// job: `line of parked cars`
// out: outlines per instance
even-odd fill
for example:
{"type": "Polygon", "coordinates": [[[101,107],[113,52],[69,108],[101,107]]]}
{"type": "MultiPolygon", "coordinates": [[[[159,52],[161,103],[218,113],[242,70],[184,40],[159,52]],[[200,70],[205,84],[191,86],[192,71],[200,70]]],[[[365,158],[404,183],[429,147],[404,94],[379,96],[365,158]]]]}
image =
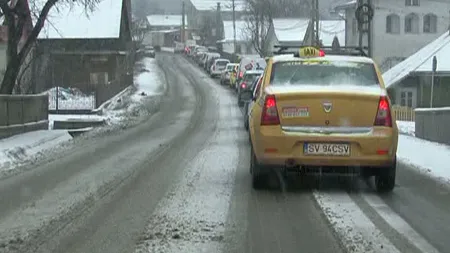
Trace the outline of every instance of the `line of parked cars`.
{"type": "Polygon", "coordinates": [[[220,78],[220,85],[228,86],[237,93],[237,102],[240,106],[244,106],[244,100],[241,95],[242,95],[244,91],[252,90],[263,73],[266,66],[266,60],[258,55],[246,55],[240,56],[238,62],[234,63],[230,62],[230,60],[220,55],[215,48],[196,45],[194,46],[189,46],[185,48],[185,55],[191,58],[213,78],[220,78]]]}

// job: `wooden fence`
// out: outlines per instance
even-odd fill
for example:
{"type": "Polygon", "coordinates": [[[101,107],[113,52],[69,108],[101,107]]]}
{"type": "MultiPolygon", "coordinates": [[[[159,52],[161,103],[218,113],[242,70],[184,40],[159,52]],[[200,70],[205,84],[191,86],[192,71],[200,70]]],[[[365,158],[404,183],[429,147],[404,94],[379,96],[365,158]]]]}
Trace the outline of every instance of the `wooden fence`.
{"type": "Polygon", "coordinates": [[[414,122],[415,120],[415,112],[413,108],[405,107],[406,106],[393,105],[393,107],[392,107],[396,120],[403,121],[407,121],[414,122]]]}

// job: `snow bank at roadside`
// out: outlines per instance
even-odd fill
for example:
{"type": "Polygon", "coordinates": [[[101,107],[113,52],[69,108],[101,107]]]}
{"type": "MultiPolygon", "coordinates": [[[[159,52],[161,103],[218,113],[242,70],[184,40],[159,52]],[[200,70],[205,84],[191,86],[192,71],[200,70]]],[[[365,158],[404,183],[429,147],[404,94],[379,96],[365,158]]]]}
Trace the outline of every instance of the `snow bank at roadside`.
{"type": "Polygon", "coordinates": [[[402,134],[413,136],[415,136],[415,122],[405,121],[397,121],[397,125],[399,130],[399,133],[402,134]]]}
{"type": "Polygon", "coordinates": [[[10,170],[24,162],[28,161],[29,158],[44,152],[72,139],[72,136],[65,130],[40,130],[17,135],[4,139],[0,139],[0,171],[10,170]]]}
{"type": "Polygon", "coordinates": [[[444,182],[450,182],[450,164],[447,162],[450,161],[450,146],[417,138],[415,136],[415,122],[401,121],[396,121],[400,132],[397,154],[399,161],[427,175],[444,182]]]}
{"type": "Polygon", "coordinates": [[[429,141],[406,135],[399,135],[399,143],[397,152],[397,156],[400,161],[434,178],[450,183],[450,165],[448,161],[450,161],[450,146],[429,141]]]}
{"type": "Polygon", "coordinates": [[[139,62],[137,64],[140,69],[140,73],[135,76],[134,85],[134,89],[123,96],[113,99],[104,109],[104,115],[109,123],[117,123],[130,116],[137,116],[143,113],[142,108],[145,108],[144,104],[148,103],[152,99],[163,94],[166,88],[165,85],[166,81],[163,72],[158,65],[156,59],[145,57],[139,62]]]}

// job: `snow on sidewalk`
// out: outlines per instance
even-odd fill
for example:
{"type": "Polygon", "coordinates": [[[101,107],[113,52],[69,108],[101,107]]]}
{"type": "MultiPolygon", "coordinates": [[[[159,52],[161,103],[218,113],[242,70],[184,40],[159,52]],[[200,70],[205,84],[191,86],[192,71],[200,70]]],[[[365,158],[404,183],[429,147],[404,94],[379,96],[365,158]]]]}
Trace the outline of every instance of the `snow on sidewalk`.
{"type": "Polygon", "coordinates": [[[156,60],[153,58],[144,58],[141,62],[143,65],[143,72],[139,74],[139,75],[135,77],[135,84],[138,90],[133,96],[136,101],[140,101],[144,97],[140,94],[144,93],[148,96],[161,94],[164,89],[164,84],[163,80],[164,80],[161,76],[161,70],[157,64],[156,60]]]}
{"type": "Polygon", "coordinates": [[[399,130],[399,133],[402,134],[413,136],[415,136],[415,122],[405,121],[397,121],[397,125],[399,130]]]}
{"type": "Polygon", "coordinates": [[[72,136],[65,130],[40,130],[21,134],[0,140],[0,170],[7,170],[12,169],[16,166],[28,160],[33,156],[44,152],[72,139],[72,136]]]}
{"type": "Polygon", "coordinates": [[[450,161],[450,146],[429,141],[414,137],[415,128],[414,126],[414,122],[401,122],[397,121],[400,133],[397,154],[398,159],[402,162],[409,165],[418,170],[440,180],[450,183],[450,164],[447,162],[450,161]]]}

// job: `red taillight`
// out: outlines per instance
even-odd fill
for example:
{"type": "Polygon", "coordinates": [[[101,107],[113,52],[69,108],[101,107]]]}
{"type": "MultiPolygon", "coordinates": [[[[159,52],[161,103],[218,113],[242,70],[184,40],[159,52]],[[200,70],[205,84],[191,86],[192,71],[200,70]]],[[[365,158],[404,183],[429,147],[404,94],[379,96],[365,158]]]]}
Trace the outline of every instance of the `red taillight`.
{"type": "Polygon", "coordinates": [[[278,125],[281,123],[280,122],[277,110],[276,100],[274,95],[268,95],[265,97],[265,101],[261,117],[261,125],[278,125]]]}
{"type": "Polygon", "coordinates": [[[392,122],[391,113],[389,105],[389,101],[387,97],[385,96],[381,96],[379,101],[377,114],[376,117],[374,125],[377,126],[381,126],[392,127],[392,122]]]}
{"type": "Polygon", "coordinates": [[[326,56],[325,55],[325,52],[322,50],[319,51],[319,56],[322,57],[326,56]]]}
{"type": "Polygon", "coordinates": [[[239,77],[242,78],[243,77],[243,73],[242,70],[239,74],[239,77]]]}
{"type": "Polygon", "coordinates": [[[244,81],[241,85],[241,88],[244,89],[246,88],[246,83],[244,81]]]}

